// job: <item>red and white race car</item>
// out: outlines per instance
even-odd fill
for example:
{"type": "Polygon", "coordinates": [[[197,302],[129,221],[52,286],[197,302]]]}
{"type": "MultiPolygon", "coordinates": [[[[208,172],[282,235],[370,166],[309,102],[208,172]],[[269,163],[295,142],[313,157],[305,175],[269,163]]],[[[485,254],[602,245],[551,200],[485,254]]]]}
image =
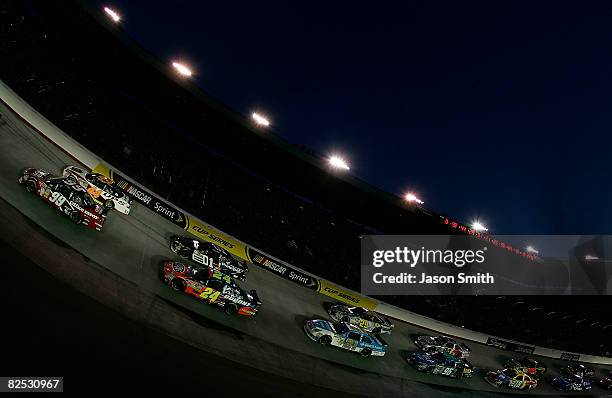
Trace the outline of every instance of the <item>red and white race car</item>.
{"type": "Polygon", "coordinates": [[[27,168],[19,178],[19,183],[25,186],[27,191],[35,194],[40,197],[51,206],[70,218],[75,224],[82,224],[99,231],[105,222],[107,209],[102,206],[96,204],[85,189],[78,183],[74,177],[60,178],[62,177],[55,177],[45,171],[33,168],[27,168]]]}

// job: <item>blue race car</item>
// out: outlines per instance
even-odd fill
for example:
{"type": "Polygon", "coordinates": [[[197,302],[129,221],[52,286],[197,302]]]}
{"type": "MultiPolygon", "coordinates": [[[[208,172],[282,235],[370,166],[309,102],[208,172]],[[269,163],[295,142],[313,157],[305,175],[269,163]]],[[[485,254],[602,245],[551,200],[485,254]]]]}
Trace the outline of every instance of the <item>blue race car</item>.
{"type": "Polygon", "coordinates": [[[351,351],[357,352],[364,356],[384,356],[388,345],[380,336],[367,333],[355,326],[345,323],[338,323],[315,319],[307,321],[304,327],[304,331],[309,338],[324,345],[339,347],[351,351]]]}
{"type": "Polygon", "coordinates": [[[592,382],[578,375],[574,375],[560,376],[555,378],[551,381],[551,385],[561,391],[584,391],[592,389],[592,382]]]}
{"type": "Polygon", "coordinates": [[[468,378],[472,376],[473,372],[473,366],[468,362],[466,360],[447,353],[437,352],[429,352],[418,351],[410,354],[406,359],[409,364],[419,371],[432,374],[437,374],[454,378],[468,378]]]}

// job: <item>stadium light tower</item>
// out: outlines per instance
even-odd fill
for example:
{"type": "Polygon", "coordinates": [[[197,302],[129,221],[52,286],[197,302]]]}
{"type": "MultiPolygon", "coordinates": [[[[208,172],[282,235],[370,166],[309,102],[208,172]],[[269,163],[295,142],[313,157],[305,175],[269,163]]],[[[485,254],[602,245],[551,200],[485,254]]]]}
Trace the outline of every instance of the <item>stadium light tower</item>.
{"type": "Polygon", "coordinates": [[[472,228],[476,231],[482,231],[487,232],[488,230],[482,223],[478,221],[474,221],[472,224],[472,228]]]}
{"type": "Polygon", "coordinates": [[[193,73],[192,72],[190,68],[183,64],[179,62],[173,60],[172,65],[179,74],[183,76],[190,77],[191,77],[193,73]]]}
{"type": "Polygon", "coordinates": [[[345,170],[350,170],[350,168],[348,164],[344,158],[338,155],[332,155],[328,160],[329,163],[333,168],[345,170]]]}
{"type": "Polygon", "coordinates": [[[424,201],[423,201],[417,197],[414,193],[406,193],[404,197],[405,201],[412,204],[413,203],[415,203],[420,205],[424,204],[424,201]]]}
{"type": "Polygon", "coordinates": [[[525,250],[530,253],[537,255],[539,254],[539,251],[534,248],[533,246],[529,245],[528,245],[525,250]]]}
{"type": "Polygon", "coordinates": [[[269,127],[270,123],[268,119],[264,116],[255,112],[253,114],[252,112],[252,117],[256,124],[267,127],[268,125],[269,127]]]}
{"type": "Polygon", "coordinates": [[[113,21],[113,22],[117,23],[121,21],[121,16],[114,10],[108,7],[105,7],[103,8],[105,12],[113,21]]]}

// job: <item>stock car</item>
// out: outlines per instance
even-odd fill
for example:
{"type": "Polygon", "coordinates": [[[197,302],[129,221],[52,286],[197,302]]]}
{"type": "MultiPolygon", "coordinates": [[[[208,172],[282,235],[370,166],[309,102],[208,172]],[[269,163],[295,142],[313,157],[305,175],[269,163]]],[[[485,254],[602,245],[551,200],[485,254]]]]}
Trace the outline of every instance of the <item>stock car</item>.
{"type": "Polygon", "coordinates": [[[571,375],[555,377],[551,382],[551,385],[559,390],[564,392],[571,391],[584,391],[592,389],[592,383],[585,378],[575,374],[571,374],[571,375]]]}
{"type": "Polygon", "coordinates": [[[547,369],[546,365],[539,361],[529,357],[523,357],[521,358],[512,358],[507,361],[504,366],[508,369],[513,369],[518,370],[528,375],[536,377],[541,377],[545,373],[547,369]]]}
{"type": "Polygon", "coordinates": [[[220,307],[229,315],[236,314],[250,316],[255,316],[262,304],[255,290],[247,292],[240,288],[232,278],[219,272],[173,261],[164,261],[160,268],[160,277],[162,281],[176,291],[183,292],[195,297],[204,302],[220,307]]]}
{"type": "Polygon", "coordinates": [[[306,322],[304,326],[304,330],[307,336],[312,340],[327,346],[334,346],[351,351],[359,353],[363,356],[384,356],[386,352],[388,345],[380,336],[367,333],[355,326],[345,323],[330,322],[325,320],[314,319],[306,322]]]}
{"type": "Polygon", "coordinates": [[[429,352],[418,351],[410,354],[406,359],[409,364],[419,371],[432,374],[436,374],[456,378],[468,378],[473,375],[474,367],[466,360],[447,353],[437,352],[427,353],[429,352]]]}
{"type": "Polygon", "coordinates": [[[612,391],[612,370],[608,375],[607,377],[602,378],[597,381],[597,384],[601,387],[610,391],[612,391]]]}
{"type": "Polygon", "coordinates": [[[71,222],[88,226],[90,228],[100,231],[105,221],[107,209],[101,206],[96,204],[84,188],[78,184],[74,177],[55,177],[48,172],[34,168],[27,168],[18,179],[19,183],[25,186],[26,190],[37,195],[54,208],[70,218],[71,222]]]}
{"type": "Polygon", "coordinates": [[[569,365],[562,368],[560,373],[564,376],[568,376],[575,375],[584,378],[589,379],[593,378],[595,373],[593,369],[582,364],[574,363],[569,365]]]}
{"type": "Polygon", "coordinates": [[[428,352],[435,351],[443,352],[463,358],[469,357],[471,350],[464,343],[460,343],[447,336],[430,336],[422,335],[417,337],[414,343],[420,350],[428,352]]]}
{"type": "Polygon", "coordinates": [[[83,188],[85,188],[92,198],[99,204],[109,209],[114,209],[124,214],[128,215],[130,212],[132,201],[126,193],[115,186],[113,181],[109,178],[99,173],[93,173],[87,172],[76,166],[67,166],[63,171],[63,177],[73,176],[83,188]]]}
{"type": "Polygon", "coordinates": [[[527,374],[516,368],[509,368],[501,370],[488,372],[484,378],[488,383],[497,388],[504,387],[512,389],[524,390],[525,389],[532,389],[538,386],[538,382],[536,378],[527,374]]]}
{"type": "Polygon", "coordinates": [[[186,237],[178,236],[172,236],[170,240],[170,249],[182,258],[189,259],[206,266],[211,269],[218,269],[223,273],[239,280],[244,281],[249,270],[245,261],[237,260],[227,251],[221,247],[211,242],[204,242],[186,237]]]}
{"type": "Polygon", "coordinates": [[[328,312],[330,316],[334,321],[348,323],[352,325],[360,327],[364,331],[378,334],[385,333],[390,334],[394,326],[388,319],[377,313],[360,307],[353,307],[343,304],[333,304],[328,307],[328,312]]]}

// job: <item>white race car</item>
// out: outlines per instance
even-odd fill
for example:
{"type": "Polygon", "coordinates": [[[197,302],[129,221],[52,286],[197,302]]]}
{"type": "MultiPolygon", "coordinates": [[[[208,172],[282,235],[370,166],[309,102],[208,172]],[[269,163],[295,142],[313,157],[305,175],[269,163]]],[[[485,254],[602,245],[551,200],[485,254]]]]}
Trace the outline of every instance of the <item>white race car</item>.
{"type": "Polygon", "coordinates": [[[335,346],[343,349],[360,353],[363,356],[384,356],[387,350],[388,344],[379,336],[370,334],[357,327],[344,323],[335,323],[324,320],[315,319],[306,321],[304,326],[304,330],[307,336],[312,340],[328,346],[335,346]]]}
{"type": "Polygon", "coordinates": [[[98,203],[108,209],[114,209],[124,214],[128,215],[130,211],[132,201],[125,192],[115,186],[112,180],[101,174],[88,172],[76,166],[67,166],[63,171],[63,177],[74,176],[80,185],[87,190],[91,197],[98,203]]]}

